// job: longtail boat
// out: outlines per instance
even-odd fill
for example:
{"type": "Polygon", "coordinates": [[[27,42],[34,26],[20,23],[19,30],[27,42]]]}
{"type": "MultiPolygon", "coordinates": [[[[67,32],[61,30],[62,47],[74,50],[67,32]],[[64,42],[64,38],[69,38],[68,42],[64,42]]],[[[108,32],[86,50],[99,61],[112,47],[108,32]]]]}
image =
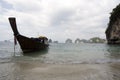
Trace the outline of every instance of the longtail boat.
{"type": "Polygon", "coordinates": [[[16,21],[15,17],[11,17],[9,18],[8,18],[12,29],[14,34],[14,36],[17,40],[23,52],[24,53],[36,51],[47,49],[49,45],[48,42],[48,38],[46,37],[40,36],[42,37],[35,38],[31,38],[24,36],[19,33],[17,28],[16,21]]]}

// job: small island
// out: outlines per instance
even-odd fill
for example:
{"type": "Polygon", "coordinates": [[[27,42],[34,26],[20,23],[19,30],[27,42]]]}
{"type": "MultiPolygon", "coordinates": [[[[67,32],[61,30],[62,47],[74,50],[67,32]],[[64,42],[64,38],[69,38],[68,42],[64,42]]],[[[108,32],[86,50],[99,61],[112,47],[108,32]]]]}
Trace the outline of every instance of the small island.
{"type": "Polygon", "coordinates": [[[65,42],[66,43],[73,43],[77,44],[82,43],[106,43],[106,40],[98,37],[93,37],[87,40],[85,39],[76,38],[75,41],[72,42],[72,39],[68,38],[65,42]]]}

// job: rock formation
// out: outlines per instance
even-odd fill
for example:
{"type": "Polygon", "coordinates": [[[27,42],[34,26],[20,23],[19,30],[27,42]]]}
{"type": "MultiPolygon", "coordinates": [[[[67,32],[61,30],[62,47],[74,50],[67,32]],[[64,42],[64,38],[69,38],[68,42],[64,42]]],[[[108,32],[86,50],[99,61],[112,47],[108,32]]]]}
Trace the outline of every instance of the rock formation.
{"type": "Polygon", "coordinates": [[[75,43],[80,43],[81,41],[78,37],[75,41],[75,43]]]}
{"type": "Polygon", "coordinates": [[[110,20],[108,26],[108,28],[106,30],[106,36],[108,44],[120,44],[120,3],[116,8],[115,7],[111,13],[110,20]]]}
{"type": "Polygon", "coordinates": [[[49,39],[48,42],[51,43],[52,43],[52,39],[49,39]]]}
{"type": "Polygon", "coordinates": [[[67,43],[72,43],[72,40],[70,39],[68,39],[64,42],[67,43]]]}

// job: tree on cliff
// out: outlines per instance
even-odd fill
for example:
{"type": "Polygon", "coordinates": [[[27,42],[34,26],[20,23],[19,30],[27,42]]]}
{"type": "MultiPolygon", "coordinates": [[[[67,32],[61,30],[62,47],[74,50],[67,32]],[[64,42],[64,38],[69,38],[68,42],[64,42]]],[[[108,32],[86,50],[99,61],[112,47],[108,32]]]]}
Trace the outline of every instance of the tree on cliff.
{"type": "Polygon", "coordinates": [[[109,14],[111,14],[110,19],[109,26],[113,24],[119,17],[120,19],[120,4],[115,7],[117,8],[114,8],[112,12],[109,14]]]}

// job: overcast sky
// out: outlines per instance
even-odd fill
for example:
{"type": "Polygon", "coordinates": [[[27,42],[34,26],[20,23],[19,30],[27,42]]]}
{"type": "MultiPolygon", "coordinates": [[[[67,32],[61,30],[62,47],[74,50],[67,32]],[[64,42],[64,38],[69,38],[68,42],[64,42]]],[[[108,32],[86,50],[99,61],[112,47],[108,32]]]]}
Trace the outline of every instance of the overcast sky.
{"type": "Polygon", "coordinates": [[[8,17],[16,17],[17,22],[17,26],[20,33],[26,36],[31,37],[36,37],[42,35],[52,39],[53,40],[58,40],[59,42],[63,42],[68,38],[70,38],[74,40],[77,38],[84,39],[88,39],[92,37],[97,37],[106,38],[105,35],[105,31],[107,27],[109,20],[110,13],[114,7],[120,3],[120,1],[118,0],[0,0],[0,41],[5,40],[13,39],[13,33],[8,21],[8,17]]]}

